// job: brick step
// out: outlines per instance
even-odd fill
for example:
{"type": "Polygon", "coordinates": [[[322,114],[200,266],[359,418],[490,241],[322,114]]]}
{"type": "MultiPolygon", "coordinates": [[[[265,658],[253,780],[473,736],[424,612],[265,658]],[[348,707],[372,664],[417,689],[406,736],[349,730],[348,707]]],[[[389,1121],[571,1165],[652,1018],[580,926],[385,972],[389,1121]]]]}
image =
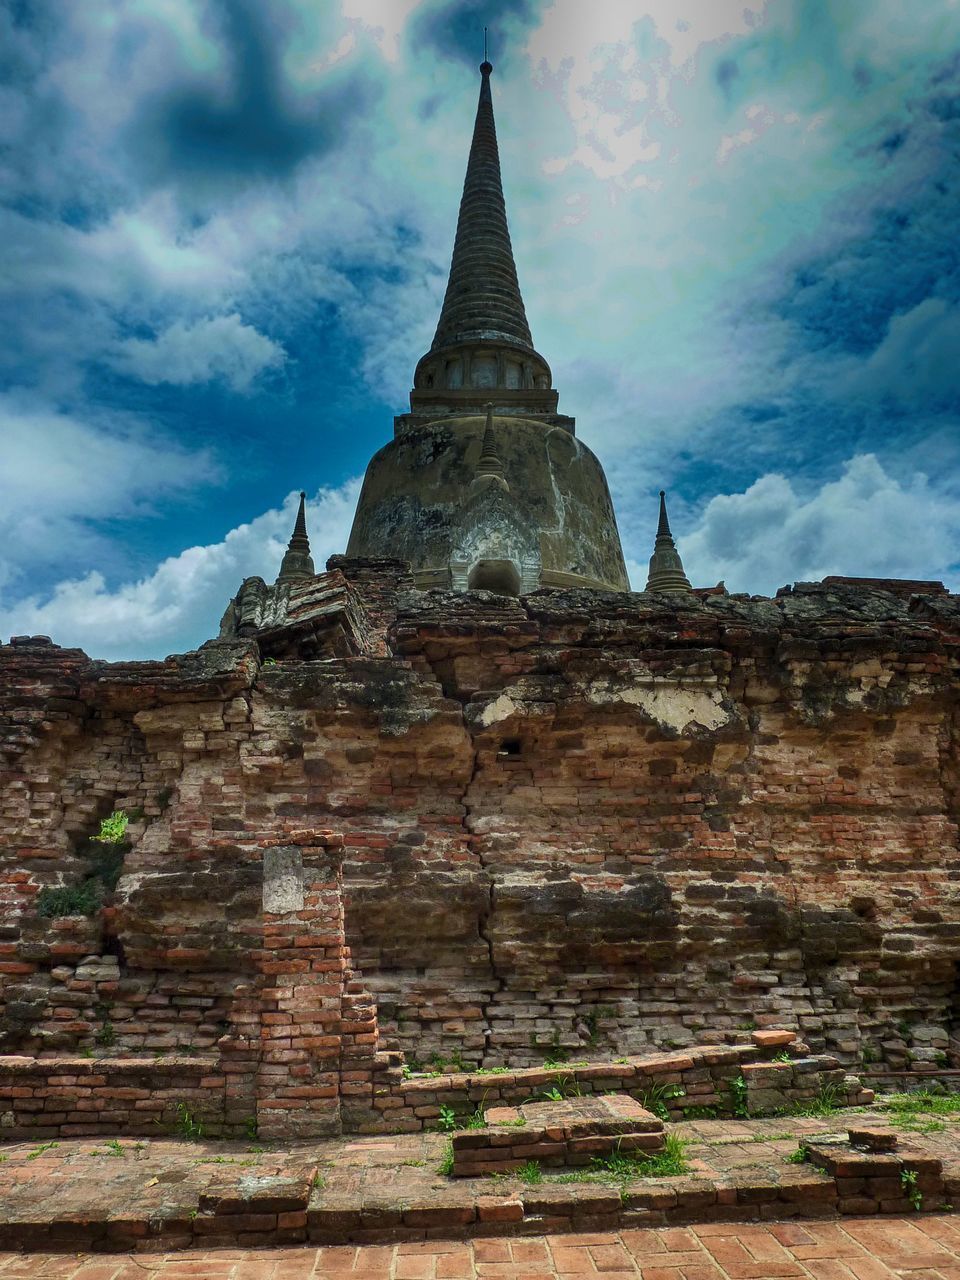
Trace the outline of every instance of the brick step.
{"type": "Polygon", "coordinates": [[[453,1176],[464,1177],[512,1172],[531,1160],[548,1167],[583,1167],[595,1160],[618,1152],[656,1154],[664,1149],[664,1122],[627,1094],[618,1094],[525,1103],[519,1106],[491,1108],[486,1114],[487,1126],[458,1133],[453,1136],[453,1176]]]}

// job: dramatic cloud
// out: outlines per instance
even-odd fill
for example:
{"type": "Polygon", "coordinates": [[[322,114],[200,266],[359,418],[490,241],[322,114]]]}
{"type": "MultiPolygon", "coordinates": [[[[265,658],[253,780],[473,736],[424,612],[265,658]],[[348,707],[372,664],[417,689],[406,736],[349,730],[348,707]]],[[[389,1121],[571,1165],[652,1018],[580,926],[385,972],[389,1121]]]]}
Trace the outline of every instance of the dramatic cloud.
{"type": "Polygon", "coordinates": [[[729,590],[770,594],[790,580],[818,580],[829,574],[864,576],[945,579],[954,591],[960,588],[960,485],[950,490],[918,473],[898,479],[889,475],[872,454],[851,458],[840,477],[804,497],[784,474],[766,474],[740,494],[717,496],[709,502],[697,527],[679,542],[689,576],[698,585],[710,585],[723,578],[729,590]]]}
{"type": "MultiPolygon", "coordinates": [[[[292,492],[281,509],[267,511],[252,521],[229,531],[220,543],[193,547],[162,561],[153,573],[139,580],[110,587],[100,571],[59,582],[48,599],[32,594],[8,608],[0,608],[0,634],[52,634],[62,645],[76,645],[101,658],[136,658],[187,650],[216,635],[221,614],[245,577],[258,576],[274,581],[293,526],[298,496],[292,492]]],[[[355,479],[335,490],[321,490],[307,505],[307,519],[314,561],[321,570],[327,556],[342,550],[344,530],[349,524],[359,491],[359,480],[355,479]]]]}
{"type": "Polygon", "coordinates": [[[104,556],[111,561],[109,529],[111,523],[143,516],[155,518],[162,507],[219,478],[216,466],[207,452],[188,449],[148,429],[136,418],[105,415],[93,420],[80,420],[25,398],[0,394],[0,438],[4,455],[0,469],[0,589],[24,591],[48,570],[61,573],[104,556]]]}
{"type": "Polygon", "coordinates": [[[187,184],[210,195],[228,182],[249,185],[252,179],[285,177],[308,157],[315,158],[344,143],[349,122],[366,105],[373,88],[360,66],[350,65],[342,75],[327,77],[310,92],[297,92],[282,63],[288,46],[299,35],[296,8],[282,5],[265,6],[253,0],[217,0],[207,6],[206,28],[218,54],[215,63],[184,69],[180,83],[145,100],[137,117],[132,120],[128,136],[132,155],[153,182],[187,184]]]}
{"type": "Polygon", "coordinates": [[[891,317],[884,338],[860,365],[843,389],[851,394],[876,399],[891,399],[901,410],[910,411],[918,404],[949,408],[960,414],[960,305],[952,305],[939,297],[928,297],[907,312],[891,317]]]}
{"type": "Polygon", "coordinates": [[[177,321],[153,340],[129,339],[118,345],[113,361],[120,370],[149,384],[167,383],[184,386],[221,378],[239,393],[248,390],[253,380],[266,369],[279,367],[286,360],[283,348],[241,320],[240,315],[235,312],[225,316],[214,317],[192,324],[177,321]]]}
{"type": "MultiPolygon", "coordinates": [[[[391,413],[403,410],[416,360],[429,345],[444,288],[477,90],[482,25],[488,21],[504,182],[518,269],[535,343],[551,363],[564,410],[607,467],[628,555],[644,575],[662,485],[699,571],[761,590],[830,565],[897,563],[894,541],[925,555],[924,515],[907,500],[924,473],[945,525],[935,563],[910,573],[947,572],[956,530],[941,477],[960,464],[956,350],[960,311],[958,93],[960,6],[950,0],[833,5],[792,0],[509,0],[490,20],[476,0],[236,0],[104,0],[96,5],[0,5],[0,330],[0,383],[11,419],[33,423],[30,471],[53,477],[9,509],[0,579],[8,616],[24,601],[40,610],[98,572],[106,586],[81,590],[92,628],[130,580],[146,583],[189,542],[212,545],[293,487],[344,484],[389,437],[391,413]],[[885,512],[880,538],[772,538],[778,564],[730,549],[717,522],[723,502],[759,502],[776,476],[788,488],[797,521],[868,455],[886,478],[855,511],[868,527],[885,512]]],[[[208,634],[210,610],[195,597],[176,625],[196,643],[208,634]]]]}

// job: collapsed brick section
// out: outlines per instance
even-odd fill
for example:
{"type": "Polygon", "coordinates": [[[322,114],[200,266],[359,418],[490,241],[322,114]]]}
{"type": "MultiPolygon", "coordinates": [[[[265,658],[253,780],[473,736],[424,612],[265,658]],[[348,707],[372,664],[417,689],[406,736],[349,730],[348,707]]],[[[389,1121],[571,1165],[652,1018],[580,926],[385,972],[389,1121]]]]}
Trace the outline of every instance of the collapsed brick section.
{"type": "Polygon", "coordinates": [[[329,1123],[368,1124],[378,1090],[395,1090],[401,1048],[410,1062],[519,1067],[565,1056],[597,1059],[687,1048],[710,1033],[777,1025],[797,1028],[814,1051],[897,1069],[947,1060],[958,1016],[957,814],[960,779],[957,685],[960,600],[925,586],[907,598],[895,585],[802,584],[772,600],[721,596],[687,599],[549,590],[516,601],[481,593],[414,592],[397,565],[339,560],[336,571],[291,589],[289,618],[157,663],[104,664],[38,640],[0,647],[0,983],[2,1051],[33,1056],[188,1053],[258,1065],[275,1039],[313,1090],[340,1081],[329,1123]],[[265,849],[342,849],[342,937],[317,941],[315,922],[300,922],[337,969],[341,992],[327,1011],[290,980],[283,996],[268,996],[263,895],[265,849]],[[120,883],[96,916],[53,919],[37,914],[42,889],[77,883],[86,873],[82,846],[115,807],[133,815],[120,883]],[[265,1028],[319,1024],[341,1021],[336,1065],[320,1071],[309,1047],[265,1028]]]}

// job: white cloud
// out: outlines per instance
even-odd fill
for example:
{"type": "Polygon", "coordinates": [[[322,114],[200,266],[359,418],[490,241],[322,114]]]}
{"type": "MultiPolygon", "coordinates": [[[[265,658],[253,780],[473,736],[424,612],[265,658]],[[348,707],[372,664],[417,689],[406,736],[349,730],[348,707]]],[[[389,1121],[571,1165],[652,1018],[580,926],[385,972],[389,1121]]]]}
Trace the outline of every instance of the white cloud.
{"type": "Polygon", "coordinates": [[[384,56],[388,61],[395,62],[399,55],[400,39],[407,20],[421,0],[342,0],[342,10],[345,18],[356,22],[374,36],[384,56]]]}
{"type": "Polygon", "coordinates": [[[121,371],[150,384],[192,385],[220,378],[238,392],[247,391],[256,377],[266,370],[280,367],[286,360],[284,349],[250,325],[244,323],[237,312],[213,317],[191,323],[177,321],[152,340],[129,339],[118,344],[112,361],[121,371]]]}
{"type": "Polygon", "coordinates": [[[158,505],[218,480],[218,469],[209,452],[189,450],[151,430],[131,415],[93,415],[82,419],[30,398],[7,392],[0,395],[0,437],[4,446],[0,471],[0,582],[12,586],[36,567],[55,565],[61,570],[105,552],[103,536],[97,532],[97,522],[117,520],[155,511],[158,505]]]}
{"type": "MultiPolygon", "coordinates": [[[[115,659],[160,658],[171,652],[188,650],[215,636],[222,613],[243,579],[251,575],[274,581],[294,522],[298,494],[291,493],[281,509],[273,509],[229,531],[220,543],[193,547],[165,560],[146,578],[110,587],[100,572],[60,582],[47,597],[28,597],[0,611],[0,634],[47,634],[61,645],[82,647],[94,657],[115,659]]],[[[322,489],[307,504],[307,523],[315,565],[321,572],[327,556],[343,551],[359,490],[360,478],[353,478],[337,489],[322,489]]]]}
{"type": "Polygon", "coordinates": [[[956,591],[960,585],[960,494],[918,472],[896,479],[872,453],[851,457],[839,477],[805,497],[788,477],[773,472],[762,476],[743,493],[717,496],[708,503],[695,529],[677,541],[687,573],[693,584],[705,587],[723,578],[729,590],[769,595],[787,582],[820,579],[829,574],[876,577],[941,578],[956,591]]]}

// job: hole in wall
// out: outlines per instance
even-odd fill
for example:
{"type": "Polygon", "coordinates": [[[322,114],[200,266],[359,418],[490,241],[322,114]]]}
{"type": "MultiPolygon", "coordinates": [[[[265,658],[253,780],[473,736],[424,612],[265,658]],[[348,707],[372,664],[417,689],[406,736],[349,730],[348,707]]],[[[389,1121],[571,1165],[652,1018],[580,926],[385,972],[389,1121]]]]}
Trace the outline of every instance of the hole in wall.
{"type": "Polygon", "coordinates": [[[515,738],[502,740],[498,749],[498,757],[515,757],[520,755],[522,751],[522,745],[520,740],[515,738]]]}
{"type": "Polygon", "coordinates": [[[516,597],[520,595],[521,581],[519,571],[511,560],[481,560],[470,571],[468,582],[468,590],[486,590],[497,594],[516,597]]]}

